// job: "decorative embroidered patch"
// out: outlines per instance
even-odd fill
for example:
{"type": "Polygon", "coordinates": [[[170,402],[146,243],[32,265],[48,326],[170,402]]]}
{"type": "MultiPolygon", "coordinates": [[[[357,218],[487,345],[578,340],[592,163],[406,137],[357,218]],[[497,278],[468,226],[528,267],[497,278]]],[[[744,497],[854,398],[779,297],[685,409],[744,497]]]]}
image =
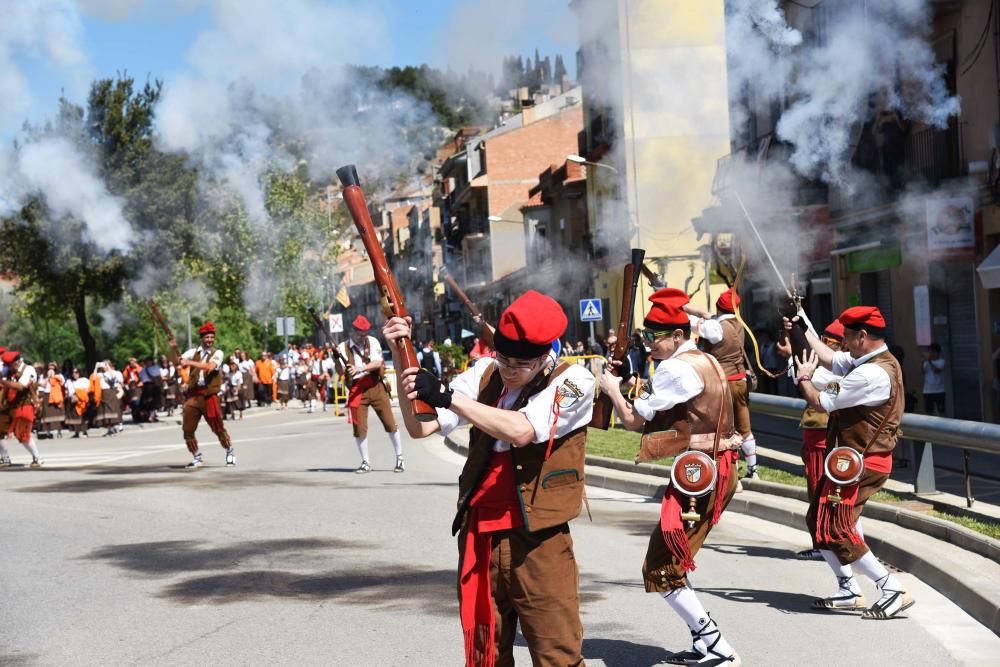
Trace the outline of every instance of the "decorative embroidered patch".
{"type": "Polygon", "coordinates": [[[561,409],[565,409],[570,407],[576,403],[579,399],[583,397],[583,391],[569,380],[565,380],[557,389],[557,402],[561,409]]]}
{"type": "Polygon", "coordinates": [[[646,381],[641,383],[639,390],[638,398],[644,400],[648,400],[652,393],[652,387],[650,381],[646,381]]]}
{"type": "Polygon", "coordinates": [[[823,391],[832,396],[837,396],[840,391],[840,382],[829,382],[823,391]]]}

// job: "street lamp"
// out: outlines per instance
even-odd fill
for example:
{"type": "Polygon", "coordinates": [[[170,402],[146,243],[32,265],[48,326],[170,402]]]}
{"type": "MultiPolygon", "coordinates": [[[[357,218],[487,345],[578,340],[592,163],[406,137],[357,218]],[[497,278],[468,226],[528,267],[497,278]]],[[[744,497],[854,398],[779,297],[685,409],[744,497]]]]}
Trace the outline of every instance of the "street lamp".
{"type": "Polygon", "coordinates": [[[584,157],[574,154],[565,156],[568,161],[583,165],[589,165],[608,169],[618,175],[618,170],[614,167],[610,165],[598,162],[587,161],[584,157]]]}

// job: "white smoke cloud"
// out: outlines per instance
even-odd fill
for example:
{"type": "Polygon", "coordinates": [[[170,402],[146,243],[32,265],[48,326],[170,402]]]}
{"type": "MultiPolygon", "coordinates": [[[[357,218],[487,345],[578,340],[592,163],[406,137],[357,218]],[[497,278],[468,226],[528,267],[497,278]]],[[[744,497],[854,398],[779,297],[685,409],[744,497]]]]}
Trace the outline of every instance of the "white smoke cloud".
{"type": "Polygon", "coordinates": [[[26,2],[6,2],[3,7],[3,18],[0,22],[0,135],[17,126],[36,109],[37,101],[33,94],[24,68],[26,60],[32,60],[51,70],[64,74],[70,89],[69,94],[84,91],[89,72],[86,58],[82,49],[82,23],[78,8],[72,0],[33,0],[26,2]]]}
{"type": "Polygon", "coordinates": [[[5,201],[7,214],[26,202],[29,197],[40,196],[45,201],[51,222],[49,230],[58,235],[59,218],[71,217],[80,220],[84,225],[87,239],[104,253],[128,249],[133,241],[134,230],[123,214],[122,200],[110,194],[87,157],[69,140],[57,137],[47,137],[25,144],[17,150],[0,156],[0,213],[4,213],[5,201]]]}
{"type": "Polygon", "coordinates": [[[790,161],[799,174],[852,189],[850,164],[862,123],[869,118],[873,101],[878,96],[883,107],[899,109],[908,118],[941,128],[960,110],[959,99],[950,96],[926,38],[931,20],[927,0],[886,0],[876,3],[840,3],[797,12],[803,29],[810,29],[813,39],[806,41],[801,31],[788,25],[776,0],[733,0],[727,22],[727,40],[732,66],[729,72],[736,125],[748,116],[739,96],[749,93],[758,109],[776,98],[788,102],[776,126],[776,136],[794,146],[790,161]]]}

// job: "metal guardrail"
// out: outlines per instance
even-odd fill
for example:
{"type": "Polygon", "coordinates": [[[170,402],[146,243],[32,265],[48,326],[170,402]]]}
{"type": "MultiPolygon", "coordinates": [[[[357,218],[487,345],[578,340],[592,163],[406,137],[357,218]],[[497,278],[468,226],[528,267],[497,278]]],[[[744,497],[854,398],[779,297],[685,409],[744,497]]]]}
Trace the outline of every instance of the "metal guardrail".
{"type": "MultiPolygon", "coordinates": [[[[917,493],[935,493],[933,462],[930,444],[958,448],[964,450],[964,472],[967,504],[970,508],[974,500],[972,495],[968,451],[972,450],[996,455],[1000,454],[1000,425],[980,422],[906,413],[901,422],[904,438],[924,443],[917,453],[915,488],[917,493]]],[[[750,411],[788,419],[799,419],[807,403],[802,399],[756,393],[750,393],[750,411]]]]}

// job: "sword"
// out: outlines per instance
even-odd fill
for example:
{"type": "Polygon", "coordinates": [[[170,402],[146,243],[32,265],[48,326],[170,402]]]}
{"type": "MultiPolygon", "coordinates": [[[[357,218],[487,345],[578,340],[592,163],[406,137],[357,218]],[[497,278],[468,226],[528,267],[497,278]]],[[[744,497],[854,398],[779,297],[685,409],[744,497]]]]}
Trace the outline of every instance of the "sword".
{"type": "Polygon", "coordinates": [[[795,298],[785,281],[772,256],[762,238],[757,227],[744,204],[738,192],[734,190],[733,193],[745,217],[756,237],[779,281],[781,286],[790,299],[795,298]]]}

